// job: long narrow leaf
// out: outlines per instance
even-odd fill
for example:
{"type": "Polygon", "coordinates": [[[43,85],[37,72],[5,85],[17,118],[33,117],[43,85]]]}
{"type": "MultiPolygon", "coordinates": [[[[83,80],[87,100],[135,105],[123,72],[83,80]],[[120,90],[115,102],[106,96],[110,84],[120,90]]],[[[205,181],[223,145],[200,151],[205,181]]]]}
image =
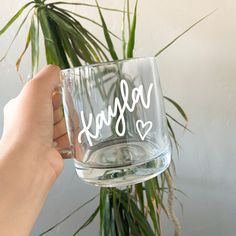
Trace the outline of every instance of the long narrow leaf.
{"type": "Polygon", "coordinates": [[[125,232],[124,227],[121,216],[120,212],[119,208],[120,210],[121,204],[120,199],[120,195],[118,191],[119,190],[113,189],[113,195],[112,193],[113,201],[114,216],[117,232],[118,236],[125,236],[125,232]]]}
{"type": "MultiPolygon", "coordinates": [[[[82,19],[84,19],[100,27],[104,27],[103,26],[94,20],[85,16],[79,14],[75,12],[71,11],[67,9],[64,9],[54,6],[54,8],[60,11],[64,11],[68,13],[78,17],[82,19]]],[[[118,36],[109,30],[109,33],[115,37],[116,38],[120,40],[121,40],[118,36]]]]}
{"type": "Polygon", "coordinates": [[[99,13],[100,17],[102,22],[104,35],[109,49],[111,56],[113,60],[118,60],[118,57],[116,53],[111,39],[106,23],[102,14],[101,9],[97,1],[97,0],[96,1],[97,6],[99,13]]]}
{"type": "Polygon", "coordinates": [[[69,64],[65,54],[62,48],[61,42],[57,31],[57,21],[51,18],[51,12],[50,10],[46,8],[41,8],[39,14],[39,18],[44,36],[45,45],[47,62],[49,64],[55,64],[61,67],[61,68],[65,68],[69,67],[69,64]]]}
{"type": "Polygon", "coordinates": [[[174,122],[183,128],[185,129],[183,130],[187,130],[187,131],[192,133],[193,132],[189,129],[188,129],[186,125],[188,124],[185,125],[181,123],[172,116],[170,114],[166,113],[167,118],[168,117],[174,122]]]}
{"type": "Polygon", "coordinates": [[[83,34],[83,43],[87,46],[91,53],[94,57],[95,61],[99,62],[103,60],[103,59],[108,60],[108,59],[104,51],[99,45],[99,44],[105,48],[107,50],[109,49],[99,40],[92,34],[87,30],[72,16],[66,10],[59,8],[55,7],[60,15],[64,20],[66,22],[67,22],[76,30],[76,34],[73,34],[73,37],[79,38],[77,37],[81,34],[80,39],[83,34]],[[96,50],[96,54],[95,52],[96,50]]]}
{"type": "Polygon", "coordinates": [[[76,28],[76,26],[74,26],[74,22],[69,20],[69,19],[64,17],[61,13],[50,10],[49,13],[51,19],[59,26],[68,33],[74,36],[72,38],[71,36],[72,43],[75,49],[76,49],[76,53],[84,60],[89,63],[93,63],[94,61],[94,59],[92,57],[92,52],[91,54],[88,48],[87,49],[88,44],[81,34],[76,28]]]}
{"type": "Polygon", "coordinates": [[[126,209],[123,207],[124,206],[120,204],[121,208],[120,206],[120,214],[122,219],[124,231],[125,233],[125,235],[130,235],[130,226],[128,222],[127,218],[125,214],[126,209]]]}
{"type": "Polygon", "coordinates": [[[38,72],[39,60],[39,25],[37,13],[35,12],[32,18],[31,25],[30,35],[31,41],[31,55],[32,67],[32,71],[31,75],[33,76],[38,72]]]}
{"type": "Polygon", "coordinates": [[[127,47],[127,58],[132,58],[133,56],[134,47],[135,43],[135,36],[136,28],[137,14],[137,10],[138,0],[136,0],[135,8],[134,12],[133,21],[132,19],[132,24],[131,28],[130,35],[127,47]]]}
{"type": "Polygon", "coordinates": [[[59,225],[61,224],[68,219],[77,212],[85,206],[91,202],[98,197],[98,194],[96,195],[90,199],[74,210],[68,215],[61,220],[53,226],[51,227],[47,230],[40,234],[39,236],[42,236],[51,231],[59,225]]]}
{"type": "Polygon", "coordinates": [[[108,193],[106,196],[104,210],[104,217],[103,224],[104,232],[104,236],[108,236],[110,235],[111,223],[111,208],[110,201],[108,193]]]}
{"type": "Polygon", "coordinates": [[[65,51],[68,57],[68,58],[72,64],[73,67],[76,67],[81,66],[81,63],[75,52],[75,51],[69,40],[69,35],[67,34],[68,33],[62,30],[59,30],[59,35],[62,41],[62,44],[65,51]]]}
{"type": "Polygon", "coordinates": [[[81,227],[77,230],[76,231],[73,235],[74,236],[76,236],[81,230],[89,225],[94,219],[97,215],[99,211],[99,205],[94,212],[92,214],[81,227]]]}
{"type": "Polygon", "coordinates": [[[130,4],[129,0],[127,0],[127,19],[128,23],[127,21],[128,27],[129,37],[131,32],[131,27],[130,12],[130,4]]]}
{"type": "Polygon", "coordinates": [[[168,212],[164,204],[162,195],[161,194],[162,188],[160,188],[158,183],[158,179],[157,177],[152,179],[151,178],[151,182],[154,192],[156,189],[156,192],[154,196],[155,198],[156,203],[157,207],[159,204],[165,213],[168,218],[168,212]]]}
{"type": "Polygon", "coordinates": [[[0,31],[0,35],[2,35],[18,18],[23,12],[27,7],[33,3],[35,2],[32,1],[28,3],[21,7],[19,10],[8,22],[0,31]]]}
{"type": "Polygon", "coordinates": [[[115,218],[114,214],[113,199],[113,195],[111,190],[111,193],[109,197],[110,205],[111,206],[110,209],[110,218],[111,216],[110,223],[110,230],[111,234],[109,235],[116,235],[116,231],[115,218]]]}
{"type": "Polygon", "coordinates": [[[100,236],[103,236],[103,230],[104,218],[104,214],[105,204],[107,193],[107,189],[105,188],[101,188],[100,191],[100,206],[99,204],[100,208],[100,236]]]}
{"type": "Polygon", "coordinates": [[[168,48],[180,38],[189,31],[193,28],[198,24],[214,13],[217,10],[215,10],[211,12],[210,13],[203,17],[199,20],[193,24],[179,35],[170,42],[165,46],[158,52],[153,56],[157,57],[158,56],[164,51],[168,48]]]}
{"type": "MultiPolygon", "coordinates": [[[[97,44],[99,44],[108,51],[110,50],[96,37],[92,34],[85,28],[81,25],[79,21],[78,21],[70,14],[68,13],[71,12],[57,7],[53,7],[56,9],[63,15],[60,16],[63,16],[65,21],[68,22],[70,22],[71,25],[73,25],[73,28],[84,33],[82,34],[87,37],[87,38],[96,49],[98,49],[104,54],[103,50],[101,50],[100,46],[97,44]]],[[[105,55],[106,60],[108,60],[108,59],[105,55]]]]}
{"type": "Polygon", "coordinates": [[[47,63],[50,64],[54,64],[58,65],[60,64],[58,59],[56,49],[54,43],[53,36],[51,32],[51,28],[48,21],[48,14],[46,8],[42,8],[39,12],[39,19],[44,36],[44,40],[45,46],[46,55],[47,63]]]}
{"type": "Polygon", "coordinates": [[[56,52],[60,68],[65,69],[69,67],[69,63],[64,50],[63,49],[61,38],[59,36],[59,29],[57,23],[54,21],[49,17],[48,20],[49,24],[51,27],[51,33],[53,38],[55,50],[56,52]]]}
{"type": "Polygon", "coordinates": [[[126,17],[124,16],[126,16],[125,12],[126,6],[126,1],[128,0],[124,0],[124,8],[123,8],[124,10],[122,24],[122,45],[123,55],[123,59],[126,59],[126,46],[125,31],[125,23],[126,23],[125,21],[126,17]]]}
{"type": "Polygon", "coordinates": [[[92,64],[90,63],[94,63],[94,61],[92,57],[92,56],[89,51],[85,46],[85,44],[81,45],[81,42],[85,40],[84,39],[80,37],[80,39],[78,40],[75,39],[77,38],[71,37],[71,41],[73,46],[75,50],[75,51],[80,58],[86,62],[92,64]]]}
{"type": "MultiPolygon", "coordinates": [[[[80,3],[74,2],[76,3],[70,2],[65,2],[62,1],[58,2],[54,2],[48,5],[61,5],[59,4],[68,5],[78,5],[88,7],[92,7],[97,8],[97,5],[90,4],[84,3],[80,3]]],[[[123,13],[123,11],[118,9],[103,7],[99,7],[103,10],[107,10],[110,11],[119,12],[123,13]]]]}
{"type": "Polygon", "coordinates": [[[164,96],[164,98],[174,105],[174,106],[179,112],[182,116],[186,122],[188,122],[188,118],[185,112],[181,106],[176,102],[172,99],[171,99],[168,97],[164,96]]]}
{"type": "Polygon", "coordinates": [[[138,201],[140,205],[140,208],[143,214],[144,214],[144,201],[143,188],[143,184],[141,183],[137,184],[135,186],[135,191],[138,197],[138,201]]]}
{"type": "Polygon", "coordinates": [[[21,53],[16,62],[16,68],[18,72],[19,70],[20,64],[22,59],[28,48],[31,40],[31,29],[29,29],[25,45],[23,52],[21,53]]]}
{"type": "Polygon", "coordinates": [[[155,234],[152,229],[147,219],[143,213],[139,210],[137,206],[132,199],[131,201],[130,199],[130,206],[128,206],[128,203],[127,194],[126,194],[121,191],[121,198],[120,200],[122,204],[123,204],[125,208],[129,208],[130,207],[132,214],[132,216],[137,223],[144,234],[146,236],[155,236],[155,234]]]}
{"type": "Polygon", "coordinates": [[[6,57],[10,49],[18,35],[26,21],[29,15],[33,8],[33,6],[28,12],[27,14],[21,23],[12,40],[9,46],[6,51],[6,52],[2,58],[1,57],[0,62],[4,60],[6,57]]]}
{"type": "Polygon", "coordinates": [[[169,121],[167,117],[167,125],[170,132],[170,134],[174,142],[177,152],[180,152],[178,151],[179,145],[176,138],[175,134],[169,121]]]}
{"type": "Polygon", "coordinates": [[[134,221],[130,214],[127,210],[128,209],[124,208],[125,212],[125,215],[129,224],[129,226],[131,230],[132,235],[136,236],[137,234],[137,236],[142,235],[141,231],[140,231],[139,227],[134,221]]]}
{"type": "Polygon", "coordinates": [[[158,228],[156,215],[155,206],[155,194],[156,194],[153,189],[152,184],[152,180],[149,180],[145,182],[146,197],[148,205],[149,211],[150,216],[156,233],[159,234],[159,230],[158,228]]]}
{"type": "Polygon", "coordinates": [[[99,60],[97,59],[97,61],[101,61],[105,60],[106,62],[108,59],[108,58],[106,54],[103,49],[99,46],[97,42],[99,42],[93,37],[92,37],[90,33],[84,28],[81,28],[80,30],[81,32],[91,45],[95,50],[97,52],[97,56],[95,58],[99,58],[99,60]]]}

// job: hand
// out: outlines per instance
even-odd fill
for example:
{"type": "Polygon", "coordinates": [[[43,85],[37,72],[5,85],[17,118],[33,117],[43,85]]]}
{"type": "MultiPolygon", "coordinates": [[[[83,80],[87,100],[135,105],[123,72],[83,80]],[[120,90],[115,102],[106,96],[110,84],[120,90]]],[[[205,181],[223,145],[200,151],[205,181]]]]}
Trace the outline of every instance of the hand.
{"type": "Polygon", "coordinates": [[[58,91],[60,76],[59,77],[60,69],[55,66],[48,66],[43,70],[33,79],[26,84],[19,96],[9,102],[4,109],[4,124],[3,135],[0,144],[0,187],[1,191],[0,200],[0,235],[8,235],[15,236],[28,235],[37,217],[51,187],[54,182],[63,169],[63,159],[58,150],[69,147],[65,124],[61,107],[61,97],[58,91]],[[58,145],[55,147],[55,141],[58,145]]]}

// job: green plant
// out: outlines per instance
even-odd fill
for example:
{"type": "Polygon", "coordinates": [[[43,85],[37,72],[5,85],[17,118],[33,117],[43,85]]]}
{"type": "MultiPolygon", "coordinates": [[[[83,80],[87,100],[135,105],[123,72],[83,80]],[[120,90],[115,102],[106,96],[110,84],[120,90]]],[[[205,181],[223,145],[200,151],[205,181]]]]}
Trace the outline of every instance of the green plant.
{"type": "MultiPolygon", "coordinates": [[[[135,7],[131,14],[129,0],[124,0],[124,7],[122,10],[100,7],[97,1],[93,4],[66,2],[61,1],[49,3],[45,0],[34,0],[24,5],[10,20],[0,31],[1,36],[25,11],[26,13],[10,45],[11,46],[29,17],[31,17],[31,20],[25,46],[16,63],[17,70],[19,70],[21,60],[31,44],[32,77],[38,71],[40,51],[39,47],[40,27],[43,34],[47,63],[59,65],[62,68],[74,67],[79,66],[85,63],[93,63],[110,60],[115,60],[125,58],[132,58],[134,54],[136,23],[137,25],[137,15],[138,1],[135,2],[135,7]],[[104,10],[109,11],[113,11],[123,15],[123,25],[120,39],[109,30],[105,19],[103,15],[104,10]],[[92,19],[62,7],[60,5],[77,5],[83,7],[96,7],[102,23],[98,23],[92,19]],[[84,19],[99,26],[103,30],[105,43],[83,26],[79,19],[84,19]],[[122,44],[123,54],[121,58],[115,49],[113,42],[114,37],[120,40],[122,44]]],[[[129,186],[125,189],[109,188],[101,188],[100,195],[99,205],[93,213],[82,226],[77,229],[74,235],[76,235],[85,227],[89,225],[98,214],[100,214],[100,235],[143,235],[147,236],[156,235],[162,235],[161,228],[160,211],[164,211],[172,221],[175,227],[175,234],[180,235],[181,228],[177,218],[173,210],[174,190],[172,179],[172,174],[174,170],[173,162],[169,169],[159,176],[143,183],[129,186]],[[164,201],[164,194],[168,192],[168,202],[167,207],[164,201]]],[[[166,114],[167,122],[171,139],[178,150],[178,144],[170,122],[174,122],[185,128],[188,120],[187,115],[178,103],[165,96],[166,101],[170,102],[177,110],[181,115],[185,124],[178,121],[169,113],[166,114]]],[[[170,46],[184,34],[201,21],[207,17],[206,15],[169,43],[154,56],[157,56],[170,46]]],[[[44,235],[66,220],[83,206],[95,199],[95,197],[76,209],[69,215],[40,235],[44,235]]],[[[5,58],[9,50],[8,49],[1,61],[5,58]]]]}

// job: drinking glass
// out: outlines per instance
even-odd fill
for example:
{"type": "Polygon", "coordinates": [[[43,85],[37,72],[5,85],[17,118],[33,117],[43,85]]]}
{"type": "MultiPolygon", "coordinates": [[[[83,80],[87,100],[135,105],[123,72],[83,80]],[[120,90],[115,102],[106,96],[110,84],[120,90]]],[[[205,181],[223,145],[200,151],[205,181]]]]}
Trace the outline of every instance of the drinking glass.
{"type": "Polygon", "coordinates": [[[101,63],[62,70],[61,83],[64,112],[69,140],[77,174],[84,181],[94,185],[106,187],[113,187],[129,185],[145,181],[156,176],[165,170],[169,165],[171,158],[171,147],[169,139],[162,93],[155,58],[150,57],[146,58],[137,58],[101,63]]]}

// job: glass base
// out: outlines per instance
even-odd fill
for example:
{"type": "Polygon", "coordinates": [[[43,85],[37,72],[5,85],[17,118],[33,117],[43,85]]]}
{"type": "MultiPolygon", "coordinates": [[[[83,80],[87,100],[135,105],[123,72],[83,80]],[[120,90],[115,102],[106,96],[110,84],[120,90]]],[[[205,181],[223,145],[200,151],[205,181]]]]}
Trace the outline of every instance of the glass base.
{"type": "MultiPolygon", "coordinates": [[[[171,147],[168,145],[165,150],[161,152],[157,150],[158,155],[155,156],[150,159],[150,151],[147,147],[154,146],[148,142],[136,142],[127,146],[127,143],[124,143],[108,146],[104,148],[103,153],[105,153],[105,157],[109,157],[109,160],[117,160],[113,165],[88,167],[88,166],[81,165],[81,163],[76,160],[75,161],[76,172],[81,179],[87,183],[97,186],[104,187],[117,187],[130,185],[146,181],[162,173],[169,166],[171,159],[171,147]],[[119,148],[119,153],[125,153],[126,161],[123,166],[117,156],[106,155],[112,150],[119,148]],[[130,151],[130,157],[134,157],[134,153],[142,153],[143,159],[142,163],[140,160],[141,156],[138,157],[139,161],[135,160],[134,161],[130,160],[127,163],[127,151],[130,151]],[[118,159],[120,163],[116,163],[118,159]]],[[[101,149],[99,149],[90,154],[91,159],[93,164],[95,159],[101,161],[101,149]]]]}

